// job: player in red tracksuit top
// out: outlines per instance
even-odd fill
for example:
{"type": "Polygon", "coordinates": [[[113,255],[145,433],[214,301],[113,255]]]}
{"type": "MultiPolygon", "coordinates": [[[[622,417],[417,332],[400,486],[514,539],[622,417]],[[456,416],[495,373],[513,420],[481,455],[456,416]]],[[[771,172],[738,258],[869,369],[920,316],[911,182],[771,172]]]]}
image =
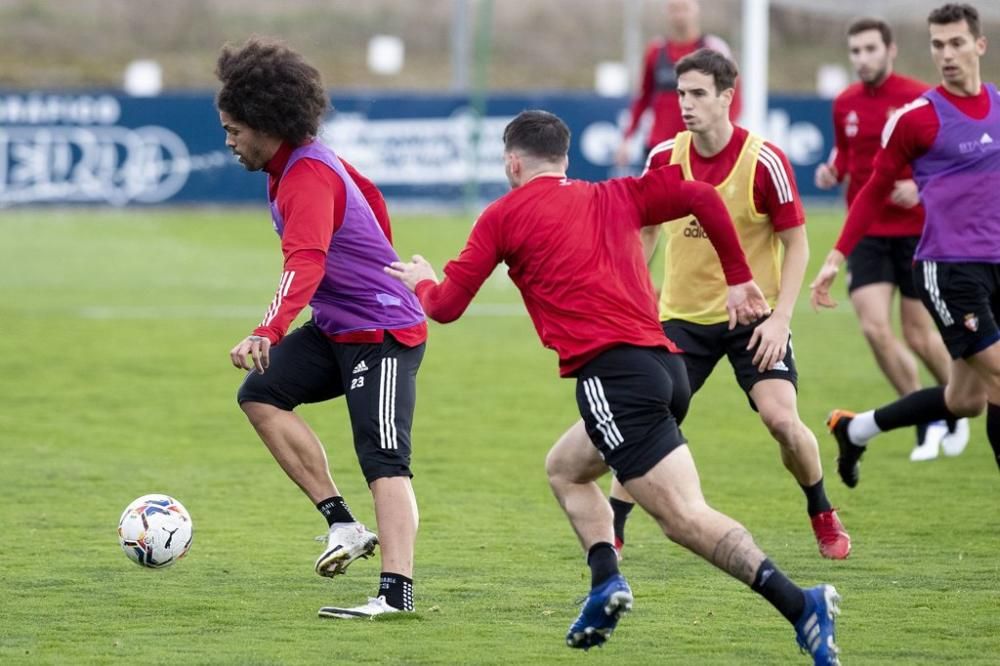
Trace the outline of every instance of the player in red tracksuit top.
{"type": "MultiPolygon", "coordinates": [[[[922,388],[914,354],[921,359],[940,386],[947,382],[949,363],[947,351],[926,308],[921,303],[912,276],[913,255],[923,227],[924,214],[909,167],[900,176],[865,237],[848,257],[848,292],[863,333],[883,373],[901,397],[922,388]],[[892,303],[897,287],[900,294],[899,315],[905,346],[893,333],[892,303]]],[[[846,197],[849,207],[869,177],[886,120],[898,109],[920,96],[930,86],[892,71],[897,50],[889,25],[880,19],[862,17],[848,27],[847,38],[850,61],[860,80],[846,89],[832,103],[836,143],[829,162],[816,167],[816,186],[826,190],[847,180],[846,197]]],[[[949,425],[942,421],[917,426],[916,442],[909,459],[917,461],[936,459],[943,438],[961,438],[961,432],[949,433],[949,425]]],[[[967,441],[968,423],[960,425],[967,441]]]]}
{"type": "MultiPolygon", "coordinates": [[[[682,120],[677,89],[677,76],[674,70],[676,63],[682,58],[702,48],[709,48],[731,58],[730,46],[720,37],[712,34],[702,34],[700,22],[700,3],[696,0],[667,0],[666,5],[667,28],[665,37],[655,39],[648,44],[644,58],[639,93],[630,105],[630,122],[623,134],[623,139],[615,155],[615,161],[620,167],[629,164],[632,157],[628,140],[638,129],[644,113],[649,109],[652,114],[652,125],[645,144],[645,155],[654,147],[686,129],[682,120]]],[[[741,107],[738,88],[730,112],[730,118],[735,121],[739,116],[741,107]]]]}
{"type": "Polygon", "coordinates": [[[458,318],[499,262],[506,263],[543,344],[557,351],[561,376],[576,378],[576,397],[590,440],[562,440],[550,450],[546,465],[551,487],[587,553],[592,587],[582,611],[565,636],[569,647],[586,649],[604,642],[633,601],[629,585],[618,570],[610,508],[595,480],[611,469],[641,506],[657,520],[666,535],[755,589],[796,626],[800,642],[823,664],[837,663],[832,623],[838,598],[830,585],[803,590],[781,573],[755,544],[744,527],[706,504],[691,455],[677,424],[691,397],[683,364],[661,329],[640,237],[641,228],[695,213],[719,255],[727,284],[730,326],[767,315],[769,309],[751,274],[725,206],[711,185],[684,180],[676,165],[652,170],[641,177],[589,183],[567,179],[569,131],[558,117],[543,111],[524,111],[504,129],[505,169],[513,190],[489,206],[478,219],[460,256],[445,266],[445,279],[439,284],[431,266],[418,255],[409,263],[396,262],[386,270],[415,291],[429,317],[444,323],[458,318]]]}

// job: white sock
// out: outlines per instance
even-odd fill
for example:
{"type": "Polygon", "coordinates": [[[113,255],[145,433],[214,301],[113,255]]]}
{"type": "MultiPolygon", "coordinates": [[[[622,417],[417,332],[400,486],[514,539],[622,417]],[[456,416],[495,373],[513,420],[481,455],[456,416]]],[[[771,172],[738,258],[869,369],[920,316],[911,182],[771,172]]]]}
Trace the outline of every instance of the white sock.
{"type": "Polygon", "coordinates": [[[847,431],[850,441],[859,446],[866,446],[869,440],[875,436],[883,432],[876,423],[874,417],[874,410],[871,410],[858,414],[849,422],[847,431]]]}

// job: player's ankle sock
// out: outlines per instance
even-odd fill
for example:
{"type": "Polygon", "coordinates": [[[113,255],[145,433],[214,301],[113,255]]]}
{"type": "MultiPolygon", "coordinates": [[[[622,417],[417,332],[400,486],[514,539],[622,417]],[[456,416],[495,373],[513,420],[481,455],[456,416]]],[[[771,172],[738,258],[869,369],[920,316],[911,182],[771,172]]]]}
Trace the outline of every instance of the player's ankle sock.
{"type": "Polygon", "coordinates": [[[807,511],[809,516],[813,517],[820,513],[831,510],[832,506],[825,493],[823,479],[821,478],[816,484],[809,486],[800,485],[807,499],[807,511]]]}
{"type": "Polygon", "coordinates": [[[389,572],[381,572],[378,596],[384,597],[387,604],[395,608],[405,611],[414,611],[413,598],[413,580],[400,574],[389,572]]]}
{"type": "Polygon", "coordinates": [[[587,562],[592,574],[591,587],[599,585],[611,577],[619,572],[617,554],[612,545],[606,542],[600,542],[593,545],[588,551],[587,562]]]}
{"type": "Polygon", "coordinates": [[[847,431],[848,437],[852,443],[858,446],[866,446],[869,440],[882,432],[874,418],[874,409],[855,415],[848,424],[847,431]]]}
{"type": "Polygon", "coordinates": [[[917,424],[916,428],[917,434],[916,445],[921,446],[924,442],[926,437],[927,429],[930,424],[925,422],[926,423],[917,424]]]}
{"type": "Polygon", "coordinates": [[[1000,405],[989,403],[987,409],[987,435],[997,463],[1000,468],[1000,405]]]}
{"type": "Polygon", "coordinates": [[[327,520],[329,526],[335,523],[348,522],[356,522],[356,518],[352,514],[342,496],[335,496],[326,499],[316,504],[316,508],[320,511],[327,520]]]}
{"type": "Polygon", "coordinates": [[[634,506],[634,503],[624,501],[614,497],[608,497],[613,513],[614,536],[618,542],[624,544],[625,540],[625,524],[630,513],[634,506]]]}
{"type": "Polygon", "coordinates": [[[958,420],[956,416],[947,407],[945,401],[945,390],[943,385],[919,390],[902,397],[896,401],[878,409],[874,410],[874,419],[880,431],[887,431],[906,426],[911,426],[939,420],[958,420]]]}
{"type": "Polygon", "coordinates": [[[761,564],[755,575],[751,588],[767,600],[790,622],[794,625],[800,618],[805,608],[805,599],[803,591],[782,573],[769,559],[765,559],[761,564]]]}

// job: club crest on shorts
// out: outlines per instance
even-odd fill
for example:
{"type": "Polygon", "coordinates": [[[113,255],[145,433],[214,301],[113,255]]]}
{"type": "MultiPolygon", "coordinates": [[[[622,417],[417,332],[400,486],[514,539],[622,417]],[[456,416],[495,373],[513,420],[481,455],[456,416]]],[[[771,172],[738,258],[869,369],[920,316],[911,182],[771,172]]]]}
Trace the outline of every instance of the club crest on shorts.
{"type": "Polygon", "coordinates": [[[974,332],[978,331],[978,327],[979,321],[977,316],[973,313],[969,313],[964,316],[964,324],[967,329],[974,332]]]}

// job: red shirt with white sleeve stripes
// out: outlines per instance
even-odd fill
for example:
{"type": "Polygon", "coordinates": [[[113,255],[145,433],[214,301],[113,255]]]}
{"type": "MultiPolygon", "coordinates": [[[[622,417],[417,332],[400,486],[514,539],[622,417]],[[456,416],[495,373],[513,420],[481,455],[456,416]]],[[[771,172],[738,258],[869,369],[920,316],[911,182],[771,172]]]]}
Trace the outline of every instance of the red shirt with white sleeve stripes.
{"type": "MultiPolygon", "coordinates": [[[[285,141],[265,167],[272,199],[276,201],[285,223],[281,239],[284,268],[275,296],[261,324],[253,334],[267,337],[273,344],[278,344],[297,315],[309,302],[324,277],[327,253],[334,235],[343,223],[346,195],[345,184],[337,173],[320,162],[307,158],[299,160],[283,175],[284,170],[294,148],[285,141]]],[[[365,197],[387,239],[392,242],[390,222],[384,199],[376,186],[341,158],[346,171],[365,197]]],[[[388,331],[402,345],[413,347],[425,342],[427,334],[426,321],[415,326],[388,331]]],[[[373,329],[330,336],[334,341],[344,343],[380,343],[384,338],[384,329],[373,329]]]]}
{"type": "MultiPolygon", "coordinates": [[[[757,211],[768,215],[776,233],[805,224],[804,210],[793,178],[788,177],[793,171],[785,153],[770,142],[764,142],[754,173],[754,203],[757,211]]],[[[733,135],[723,150],[713,156],[706,157],[699,154],[692,140],[690,152],[690,163],[692,174],[695,180],[717,186],[729,176],[735,166],[749,132],[744,128],[734,125],[733,135]]],[[[673,140],[671,139],[653,148],[647,162],[647,169],[655,169],[669,164],[672,154],[673,140]]]]}
{"type": "MultiPolygon", "coordinates": [[[[867,233],[871,224],[878,214],[883,201],[890,194],[897,179],[910,168],[910,163],[925,154],[934,145],[940,125],[936,111],[929,101],[922,97],[899,110],[885,126],[882,137],[882,148],[875,156],[872,174],[849,209],[848,215],[835,248],[846,257],[867,233]]],[[[950,93],[941,85],[935,89],[970,118],[980,120],[988,115],[990,108],[990,97],[987,89],[982,87],[979,94],[974,96],[960,96],[950,93]]]]}

